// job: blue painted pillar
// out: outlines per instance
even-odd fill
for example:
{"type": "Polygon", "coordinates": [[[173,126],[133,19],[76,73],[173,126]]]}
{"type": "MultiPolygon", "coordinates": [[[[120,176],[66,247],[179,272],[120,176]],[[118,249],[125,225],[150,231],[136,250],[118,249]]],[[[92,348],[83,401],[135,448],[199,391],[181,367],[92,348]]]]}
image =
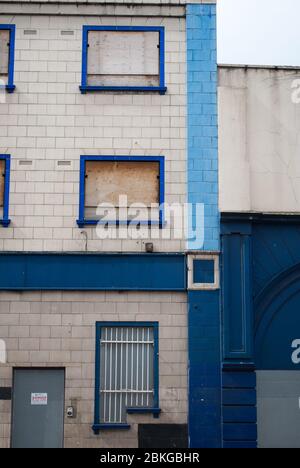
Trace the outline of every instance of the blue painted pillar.
{"type": "MultiPolygon", "coordinates": [[[[188,110],[188,201],[192,204],[202,204],[204,211],[204,239],[189,240],[188,249],[194,251],[220,251],[220,219],[218,207],[218,139],[217,116],[217,73],[216,50],[216,4],[187,4],[188,110]]],[[[188,291],[189,311],[188,325],[189,331],[189,435],[191,448],[221,447],[221,375],[220,342],[220,290],[188,291]]],[[[189,221],[189,231],[196,231],[195,210],[189,221]]]]}

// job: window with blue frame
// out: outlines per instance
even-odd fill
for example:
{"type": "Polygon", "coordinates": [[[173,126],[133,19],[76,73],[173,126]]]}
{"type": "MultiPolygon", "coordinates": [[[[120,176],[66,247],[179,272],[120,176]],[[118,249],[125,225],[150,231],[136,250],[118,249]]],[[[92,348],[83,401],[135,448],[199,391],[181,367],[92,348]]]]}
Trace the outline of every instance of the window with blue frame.
{"type": "Polygon", "coordinates": [[[0,89],[3,88],[11,93],[15,90],[14,79],[14,62],[15,40],[15,25],[0,24],[0,89]]]}
{"type": "Polygon", "coordinates": [[[81,156],[80,171],[80,193],[78,226],[102,224],[108,226],[131,225],[143,225],[164,227],[164,186],[165,182],[164,169],[164,157],[160,156],[81,156]]]}
{"type": "Polygon", "coordinates": [[[96,360],[95,383],[95,417],[93,429],[96,434],[102,429],[116,428],[125,429],[130,427],[127,421],[127,413],[152,413],[154,417],[158,417],[160,413],[159,404],[159,363],[158,322],[96,322],[96,360]]]}
{"type": "Polygon", "coordinates": [[[10,155],[0,155],[0,213],[0,224],[5,227],[8,227],[10,223],[9,214],[9,201],[10,179],[10,155]]]}
{"type": "Polygon", "coordinates": [[[158,92],[164,95],[167,90],[165,83],[165,32],[164,27],[104,26],[83,26],[82,67],[82,80],[80,89],[83,94],[89,91],[143,91],[158,92]]]}

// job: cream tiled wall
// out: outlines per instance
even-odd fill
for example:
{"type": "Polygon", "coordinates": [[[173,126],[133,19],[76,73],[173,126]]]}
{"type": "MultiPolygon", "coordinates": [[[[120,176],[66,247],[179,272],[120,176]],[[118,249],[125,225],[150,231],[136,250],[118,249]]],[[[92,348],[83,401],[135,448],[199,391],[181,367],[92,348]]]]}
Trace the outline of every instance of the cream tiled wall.
{"type": "MultiPolygon", "coordinates": [[[[0,251],[143,251],[145,240],[101,240],[97,238],[95,227],[78,228],[75,221],[78,217],[79,167],[79,155],[164,155],[166,159],[166,201],[185,203],[186,199],[186,66],[185,17],[114,17],[90,16],[5,15],[1,14],[0,22],[16,24],[15,79],[16,89],[13,94],[6,94],[6,103],[0,104],[0,153],[11,154],[12,160],[10,209],[11,226],[7,229],[0,229],[0,251]],[[168,89],[167,95],[151,94],[93,93],[80,95],[82,34],[82,25],[157,25],[166,27],[166,82],[168,89]],[[70,161],[70,166],[58,165],[59,161],[70,161]],[[73,31],[73,35],[65,35],[63,31],[73,31]]],[[[174,240],[154,240],[155,251],[184,251],[184,241],[174,240]]]]}
{"type": "MultiPolygon", "coordinates": [[[[66,375],[65,406],[70,406],[72,400],[77,402],[77,416],[74,420],[65,418],[65,447],[137,447],[137,431],[139,423],[187,423],[187,324],[186,295],[182,293],[152,293],[124,292],[120,293],[90,292],[83,293],[63,292],[0,292],[0,311],[1,315],[0,336],[5,341],[7,348],[7,365],[0,365],[0,374],[1,386],[10,387],[12,383],[12,371],[14,367],[65,367],[66,375]],[[159,343],[160,405],[162,412],[159,419],[155,419],[150,415],[128,415],[128,421],[132,426],[129,431],[108,431],[102,431],[98,437],[92,433],[94,398],[95,340],[95,321],[159,321],[159,343]]],[[[11,401],[0,401],[0,447],[9,447],[10,442],[11,401]]]]}

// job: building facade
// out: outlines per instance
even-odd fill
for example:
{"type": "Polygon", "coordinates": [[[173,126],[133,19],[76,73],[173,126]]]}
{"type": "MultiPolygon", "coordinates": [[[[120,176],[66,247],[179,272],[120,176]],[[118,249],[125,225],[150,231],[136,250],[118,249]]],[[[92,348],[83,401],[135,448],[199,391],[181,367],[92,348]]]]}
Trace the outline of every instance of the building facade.
{"type": "Polygon", "coordinates": [[[216,2],[155,1],[113,2],[31,2],[23,0],[0,3],[1,102],[0,107],[0,161],[2,165],[0,250],[0,336],[1,340],[0,391],[0,443],[2,447],[42,446],[87,447],[218,447],[222,446],[220,323],[220,222],[218,192],[217,72],[216,57],[216,2]]]}
{"type": "Polygon", "coordinates": [[[0,446],[190,448],[214,447],[239,448],[299,446],[299,376],[300,356],[299,317],[299,176],[298,171],[299,69],[216,65],[216,1],[139,0],[132,2],[34,2],[17,0],[0,4],[0,162],[2,174],[0,189],[0,446]]]}

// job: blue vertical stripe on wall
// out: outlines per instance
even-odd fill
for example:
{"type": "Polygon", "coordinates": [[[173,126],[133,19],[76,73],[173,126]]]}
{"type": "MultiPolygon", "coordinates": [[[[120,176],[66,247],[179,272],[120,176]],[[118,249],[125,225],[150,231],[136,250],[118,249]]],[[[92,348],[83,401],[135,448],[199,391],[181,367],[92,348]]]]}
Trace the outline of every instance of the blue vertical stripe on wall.
{"type": "Polygon", "coordinates": [[[217,448],[221,446],[221,378],[220,343],[219,291],[188,291],[189,321],[189,343],[188,347],[189,357],[189,439],[191,448],[217,448]]]}
{"type": "MultiPolygon", "coordinates": [[[[188,203],[202,203],[204,207],[204,244],[194,240],[189,240],[189,249],[219,250],[219,228],[220,224],[218,206],[218,136],[217,113],[217,73],[216,50],[216,4],[188,4],[187,9],[187,56],[188,108],[188,203]]],[[[190,217],[190,232],[196,228],[195,212],[190,217]]]]}
{"type": "MultiPolygon", "coordinates": [[[[204,239],[189,240],[188,246],[189,250],[219,250],[220,224],[218,206],[218,139],[217,116],[217,75],[216,52],[216,4],[188,4],[187,9],[188,102],[188,201],[192,204],[203,204],[204,211],[204,239]]],[[[189,368],[189,439],[191,448],[213,448],[221,446],[221,380],[220,345],[220,292],[216,291],[189,291],[188,296],[189,368]]],[[[190,233],[196,230],[195,211],[189,220],[189,229],[190,233]]]]}

